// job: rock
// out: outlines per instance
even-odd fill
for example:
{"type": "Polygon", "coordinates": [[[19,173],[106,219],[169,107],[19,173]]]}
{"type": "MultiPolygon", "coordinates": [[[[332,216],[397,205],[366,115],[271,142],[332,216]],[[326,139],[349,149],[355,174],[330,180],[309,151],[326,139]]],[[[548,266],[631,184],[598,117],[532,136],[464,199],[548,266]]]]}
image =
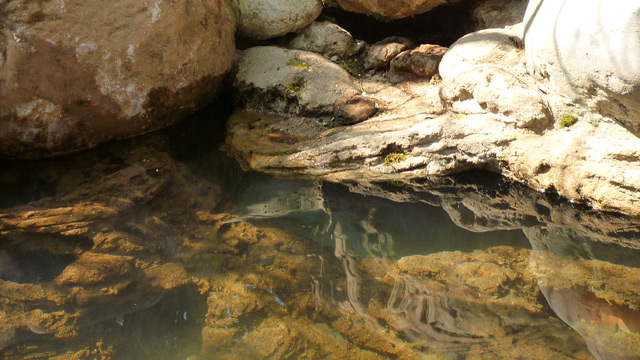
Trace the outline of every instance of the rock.
{"type": "Polygon", "coordinates": [[[282,113],[299,114],[332,115],[336,104],[342,99],[348,99],[360,93],[353,78],[343,69],[338,65],[319,55],[309,52],[294,50],[289,50],[271,46],[251,48],[243,52],[238,64],[234,82],[234,86],[249,107],[268,109],[282,113]]]}
{"type": "MultiPolygon", "coordinates": [[[[315,98],[295,96],[309,111],[315,107],[308,104],[323,96],[320,116],[332,115],[337,102],[360,94],[374,101],[377,111],[371,118],[356,124],[327,131],[322,125],[325,121],[310,112],[300,112],[295,105],[289,112],[286,106],[279,106],[280,116],[240,111],[230,119],[227,142],[231,152],[245,167],[282,176],[317,176],[329,181],[369,183],[380,181],[407,181],[412,179],[453,174],[472,169],[486,169],[522,181],[536,190],[554,189],[563,196],[602,209],[614,210],[640,216],[640,168],[638,164],[640,143],[638,137],[610,119],[595,113],[558,93],[546,80],[531,77],[525,69],[524,52],[519,50],[512,31],[485,30],[460,39],[441,61],[442,82],[415,79],[392,84],[383,76],[365,74],[356,84],[347,74],[340,75],[333,88],[327,87],[321,78],[309,83],[315,98]],[[562,121],[564,117],[579,119],[574,125],[562,121]],[[395,153],[397,161],[385,160],[395,153]],[[308,117],[297,117],[301,113],[308,117]]],[[[282,71],[282,64],[288,61],[284,55],[273,65],[265,65],[263,60],[276,58],[266,53],[255,57],[254,76],[266,85],[257,87],[276,89],[277,96],[264,100],[270,105],[285,93],[286,84],[309,72],[303,69],[282,71]]],[[[269,50],[285,54],[288,50],[269,50]]]]}
{"type": "Polygon", "coordinates": [[[389,37],[377,42],[370,47],[364,55],[363,60],[363,66],[367,69],[382,69],[388,67],[391,60],[399,54],[407,49],[407,48],[412,46],[411,41],[405,38],[397,37],[389,37]]]}
{"type": "Polygon", "coordinates": [[[514,31],[503,29],[490,29],[488,30],[482,30],[466,35],[458,40],[452,45],[444,56],[439,66],[439,74],[444,79],[452,78],[474,66],[480,64],[489,64],[502,67],[508,71],[513,72],[521,78],[525,79],[524,65],[525,61],[521,50],[519,35],[514,31]]]}
{"type": "Polygon", "coordinates": [[[613,117],[636,135],[640,135],[640,64],[637,60],[640,56],[640,39],[637,34],[640,30],[640,3],[630,1],[613,4],[603,0],[596,0],[588,2],[575,0],[559,1],[537,1],[533,0],[529,2],[524,23],[524,40],[528,67],[532,67],[538,74],[549,78],[550,83],[562,94],[583,105],[606,116],[613,117]]]}
{"type": "Polygon", "coordinates": [[[446,0],[402,0],[390,2],[389,1],[367,0],[336,0],[338,5],[345,10],[358,13],[362,13],[376,16],[380,16],[393,19],[398,19],[420,14],[427,12],[439,5],[448,3],[446,0]]]}
{"type": "Polygon", "coordinates": [[[390,61],[391,74],[398,76],[397,75],[407,74],[428,79],[430,78],[438,72],[438,66],[442,58],[448,49],[442,46],[427,44],[423,44],[416,48],[411,50],[404,51],[390,61]]]}
{"type": "Polygon", "coordinates": [[[233,0],[232,5],[236,12],[238,22],[237,27],[238,33],[244,36],[256,39],[267,39],[298,31],[304,28],[313,22],[321,13],[323,6],[322,0],[233,0]]]}
{"type": "Polygon", "coordinates": [[[49,2],[40,5],[20,0],[4,5],[0,44],[0,99],[0,157],[19,158],[32,158],[58,155],[93,146],[108,140],[133,136],[173,124],[211,101],[223,77],[230,67],[234,51],[234,22],[225,1],[218,0],[190,5],[189,1],[144,3],[126,0],[106,3],[95,1],[77,3],[49,2]]]}
{"type": "Polygon", "coordinates": [[[488,112],[512,117],[515,121],[516,127],[531,129],[537,131],[547,128],[552,125],[551,112],[542,93],[529,87],[512,74],[499,67],[488,65],[478,65],[444,81],[440,91],[440,96],[453,112],[465,114],[479,114],[488,112]]]}
{"type": "Polygon", "coordinates": [[[359,47],[349,32],[337,25],[330,22],[314,22],[306,28],[288,44],[290,48],[320,53],[328,57],[336,56],[339,58],[346,58],[352,56],[358,51],[359,47]]]}
{"type": "Polygon", "coordinates": [[[472,12],[472,16],[476,23],[476,30],[494,28],[502,28],[515,25],[521,23],[527,6],[528,0],[483,0],[474,5],[472,12]]]}
{"type": "Polygon", "coordinates": [[[336,105],[334,112],[335,121],[342,125],[349,125],[361,122],[373,116],[377,112],[375,101],[369,98],[359,95],[353,97],[348,99],[341,99],[336,105]]]}

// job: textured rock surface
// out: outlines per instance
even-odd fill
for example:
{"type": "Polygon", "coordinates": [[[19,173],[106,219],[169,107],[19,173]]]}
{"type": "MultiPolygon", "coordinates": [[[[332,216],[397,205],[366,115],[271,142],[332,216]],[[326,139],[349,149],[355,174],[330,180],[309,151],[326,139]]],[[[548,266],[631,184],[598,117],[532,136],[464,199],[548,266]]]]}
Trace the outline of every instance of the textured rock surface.
{"type": "Polygon", "coordinates": [[[34,2],[19,0],[4,3],[0,18],[0,142],[0,157],[24,158],[57,155],[92,146],[110,139],[128,137],[169,125],[211,101],[222,78],[230,67],[234,51],[234,22],[225,0],[214,0],[197,4],[186,1],[171,2],[161,1],[146,3],[124,0],[106,3],[98,1],[34,2]]]}
{"type": "MultiPolygon", "coordinates": [[[[611,119],[593,113],[555,91],[547,81],[528,76],[524,64],[524,53],[511,32],[491,31],[478,32],[462,39],[451,48],[440,64],[442,81],[405,81],[391,86],[385,78],[364,76],[357,81],[358,87],[334,87],[330,93],[337,99],[358,92],[374,101],[378,112],[371,118],[354,126],[329,129],[326,119],[288,117],[296,112],[284,112],[282,117],[239,111],[230,121],[228,142],[232,153],[249,168],[281,175],[313,175],[332,181],[352,181],[363,182],[413,179],[433,175],[447,175],[470,169],[487,169],[523,181],[536,190],[554,189],[567,198],[590,204],[597,208],[610,209],[640,215],[640,165],[638,151],[640,139],[611,119]],[[564,122],[564,116],[573,116],[579,120],[573,126],[564,122]]],[[[260,76],[276,84],[287,84],[276,71],[258,67],[260,76]]],[[[326,79],[343,73],[339,67],[326,67],[337,75],[325,74],[326,79]]],[[[321,88],[327,84],[309,82],[307,86],[321,88]]]]}
{"type": "Polygon", "coordinates": [[[306,28],[288,44],[290,48],[319,53],[329,57],[336,56],[340,58],[346,58],[352,55],[358,51],[359,47],[354,39],[349,32],[337,25],[330,22],[325,21],[323,22],[314,22],[306,28]]]}
{"type": "Polygon", "coordinates": [[[640,4],[630,1],[617,3],[612,6],[610,2],[599,0],[587,2],[576,0],[554,1],[532,1],[528,5],[524,26],[524,40],[528,66],[533,67],[541,76],[548,77],[550,82],[563,94],[599,113],[613,117],[636,135],[640,135],[640,64],[637,60],[640,56],[640,4]]]}
{"type": "Polygon", "coordinates": [[[382,69],[388,67],[392,59],[412,45],[409,39],[394,37],[389,37],[373,44],[368,48],[363,58],[363,64],[366,69],[382,69]]]}
{"type": "Polygon", "coordinates": [[[238,25],[238,33],[244,36],[256,39],[267,39],[283,35],[290,32],[294,32],[302,29],[314,21],[321,13],[324,3],[320,0],[233,0],[232,3],[237,15],[238,25]]]}
{"type": "Polygon", "coordinates": [[[461,114],[477,114],[486,113],[501,114],[512,118],[517,128],[526,128],[536,131],[541,131],[552,126],[551,112],[542,93],[528,86],[511,73],[499,67],[488,65],[478,65],[445,80],[440,88],[440,96],[447,105],[453,112],[461,114]]]}
{"type": "Polygon", "coordinates": [[[447,50],[447,48],[442,46],[427,44],[423,44],[414,49],[405,51],[399,54],[390,61],[391,74],[402,76],[402,74],[409,74],[413,76],[429,79],[433,76],[438,73],[438,67],[440,62],[447,50]]]}
{"type": "Polygon", "coordinates": [[[329,115],[333,113],[335,105],[341,100],[346,100],[360,93],[357,83],[347,72],[338,65],[319,55],[310,52],[295,50],[289,50],[272,46],[250,48],[243,52],[239,62],[234,82],[234,86],[245,100],[250,107],[260,107],[282,112],[301,114],[329,115]]]}
{"type": "Polygon", "coordinates": [[[440,5],[448,2],[445,0],[402,0],[394,1],[362,0],[336,0],[337,4],[345,10],[354,12],[380,16],[395,19],[403,18],[424,13],[440,5]]]}

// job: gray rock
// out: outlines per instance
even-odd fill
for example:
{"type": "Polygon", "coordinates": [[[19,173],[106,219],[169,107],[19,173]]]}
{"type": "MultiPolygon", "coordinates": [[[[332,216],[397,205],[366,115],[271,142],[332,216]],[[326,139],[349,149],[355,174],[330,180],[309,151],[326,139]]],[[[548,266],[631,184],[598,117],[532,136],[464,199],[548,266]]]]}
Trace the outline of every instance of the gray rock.
{"type": "Polygon", "coordinates": [[[359,49],[358,45],[349,32],[337,25],[330,22],[314,22],[306,28],[296,37],[289,43],[289,47],[295,49],[313,52],[320,53],[328,57],[336,56],[340,58],[345,58],[354,55],[359,49]]]}
{"type": "Polygon", "coordinates": [[[274,111],[290,114],[300,114],[333,115],[336,104],[342,99],[347,99],[361,93],[353,77],[338,65],[323,57],[314,53],[297,50],[290,50],[272,46],[252,47],[243,52],[238,63],[237,70],[234,81],[234,86],[249,107],[274,111]]]}
{"type": "Polygon", "coordinates": [[[173,124],[211,101],[223,77],[230,68],[234,51],[234,20],[225,0],[216,0],[194,4],[184,0],[149,3],[127,0],[108,2],[93,0],[76,3],[54,2],[34,3],[30,1],[17,0],[3,3],[0,33],[0,157],[29,158],[52,156],[72,152],[114,139],[132,136],[173,124]]]}
{"type": "Polygon", "coordinates": [[[313,22],[321,13],[323,6],[322,0],[232,0],[231,2],[237,14],[237,29],[240,34],[244,36],[256,39],[267,39],[298,31],[304,28],[313,22]]]}

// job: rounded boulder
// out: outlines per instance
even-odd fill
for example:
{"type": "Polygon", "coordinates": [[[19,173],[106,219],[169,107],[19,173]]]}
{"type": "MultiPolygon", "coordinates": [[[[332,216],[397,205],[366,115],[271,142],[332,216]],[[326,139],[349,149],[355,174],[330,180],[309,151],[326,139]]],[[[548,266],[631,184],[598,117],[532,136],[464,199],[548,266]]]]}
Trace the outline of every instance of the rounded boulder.
{"type": "Polygon", "coordinates": [[[90,147],[109,140],[134,136],[173,124],[213,100],[221,81],[233,62],[235,21],[225,0],[194,2],[184,0],[143,2],[131,0],[117,0],[106,2],[95,0],[76,0],[41,2],[15,0],[5,4],[0,25],[0,147],[0,158],[37,158],[59,155],[90,147]]]}
{"type": "Polygon", "coordinates": [[[323,0],[233,0],[232,3],[236,13],[238,24],[238,33],[243,36],[255,39],[263,40],[284,35],[290,32],[296,32],[306,27],[314,21],[320,14],[323,8],[323,0]]]}
{"type": "Polygon", "coordinates": [[[528,5],[523,26],[524,42],[528,66],[541,76],[548,78],[558,91],[577,102],[589,106],[592,110],[613,118],[635,134],[640,136],[640,60],[640,3],[636,1],[621,1],[613,2],[602,0],[583,1],[579,0],[549,1],[531,0],[528,5]]]}

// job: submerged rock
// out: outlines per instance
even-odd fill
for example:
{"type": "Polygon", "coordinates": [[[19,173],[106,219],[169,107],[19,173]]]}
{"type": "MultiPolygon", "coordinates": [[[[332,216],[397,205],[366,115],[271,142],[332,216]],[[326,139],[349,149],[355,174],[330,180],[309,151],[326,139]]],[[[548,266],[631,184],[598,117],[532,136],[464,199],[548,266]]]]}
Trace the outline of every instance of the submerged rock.
{"type": "Polygon", "coordinates": [[[195,4],[186,1],[145,3],[124,0],[106,3],[100,1],[35,3],[21,0],[4,4],[0,26],[0,149],[0,157],[19,158],[45,157],[73,152],[113,139],[129,137],[170,125],[210,102],[214,97],[223,77],[230,68],[234,50],[234,21],[226,1],[218,0],[195,4]]]}

